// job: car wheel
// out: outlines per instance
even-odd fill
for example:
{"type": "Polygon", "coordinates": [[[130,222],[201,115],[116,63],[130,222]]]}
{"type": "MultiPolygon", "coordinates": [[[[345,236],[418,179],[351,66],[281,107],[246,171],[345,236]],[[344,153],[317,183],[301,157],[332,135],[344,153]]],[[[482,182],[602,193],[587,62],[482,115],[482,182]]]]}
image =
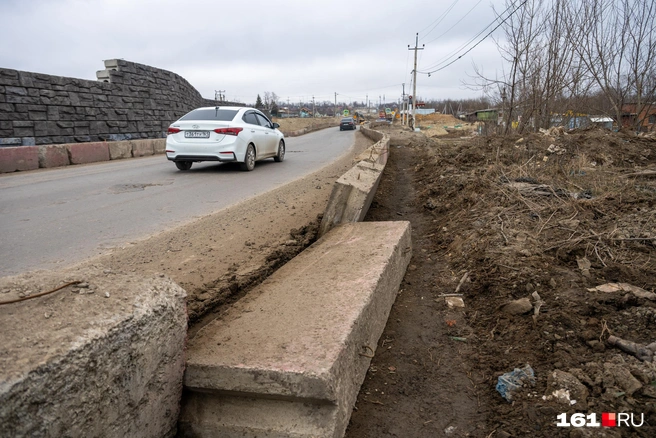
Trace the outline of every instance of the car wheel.
{"type": "Polygon", "coordinates": [[[274,161],[277,162],[281,162],[284,160],[285,152],[285,145],[283,140],[280,140],[278,148],[278,152],[276,156],[274,156],[274,161]]]}
{"type": "Polygon", "coordinates": [[[343,129],[344,128],[340,127],[340,131],[343,131],[343,129]]]}
{"type": "Polygon", "coordinates": [[[177,168],[182,171],[185,171],[190,169],[191,168],[193,163],[190,161],[176,161],[175,163],[177,168]]]}
{"type": "Polygon", "coordinates": [[[251,171],[254,169],[255,163],[255,150],[253,145],[249,144],[246,151],[245,158],[243,163],[240,163],[240,166],[241,170],[246,171],[251,171]]]}

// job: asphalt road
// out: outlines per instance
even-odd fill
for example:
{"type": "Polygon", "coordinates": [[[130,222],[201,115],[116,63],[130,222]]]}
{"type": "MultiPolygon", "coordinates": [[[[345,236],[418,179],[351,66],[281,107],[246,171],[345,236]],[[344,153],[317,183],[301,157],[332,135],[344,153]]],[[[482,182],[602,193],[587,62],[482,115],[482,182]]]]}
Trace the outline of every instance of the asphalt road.
{"type": "Polygon", "coordinates": [[[241,172],[237,164],[195,163],[190,171],[181,172],[162,155],[35,171],[0,175],[0,277],[37,269],[54,269],[59,266],[67,266],[125,244],[171,228],[266,192],[313,172],[334,161],[353,146],[355,138],[352,131],[340,132],[338,128],[330,128],[299,137],[286,139],[287,149],[285,160],[280,164],[268,159],[257,163],[253,172],[241,172]]]}

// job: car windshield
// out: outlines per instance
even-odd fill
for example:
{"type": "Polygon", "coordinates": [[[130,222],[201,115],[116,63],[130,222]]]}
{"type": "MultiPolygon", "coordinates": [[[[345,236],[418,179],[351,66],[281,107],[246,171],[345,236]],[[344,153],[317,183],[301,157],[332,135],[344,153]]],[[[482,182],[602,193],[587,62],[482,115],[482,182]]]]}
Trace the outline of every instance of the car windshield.
{"type": "Polygon", "coordinates": [[[352,118],[343,118],[341,122],[351,122],[353,121],[352,118]]]}
{"type": "Polygon", "coordinates": [[[225,121],[232,121],[239,110],[211,108],[204,108],[202,109],[197,109],[190,112],[183,116],[180,120],[202,120],[225,121]]]}

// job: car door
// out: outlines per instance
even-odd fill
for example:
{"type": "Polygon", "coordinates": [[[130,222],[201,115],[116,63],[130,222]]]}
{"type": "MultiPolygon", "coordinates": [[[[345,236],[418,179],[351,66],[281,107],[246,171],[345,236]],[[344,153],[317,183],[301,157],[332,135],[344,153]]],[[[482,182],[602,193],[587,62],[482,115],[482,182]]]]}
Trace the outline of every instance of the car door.
{"type": "Polygon", "coordinates": [[[251,110],[245,113],[242,119],[248,126],[244,129],[248,129],[249,139],[255,145],[257,158],[261,158],[264,154],[266,157],[266,141],[265,128],[261,125],[255,111],[251,110]]]}
{"type": "Polygon", "coordinates": [[[265,149],[264,153],[267,156],[272,156],[276,154],[277,150],[277,136],[273,127],[272,123],[263,114],[259,113],[255,113],[258,120],[264,131],[264,135],[265,149]]]}

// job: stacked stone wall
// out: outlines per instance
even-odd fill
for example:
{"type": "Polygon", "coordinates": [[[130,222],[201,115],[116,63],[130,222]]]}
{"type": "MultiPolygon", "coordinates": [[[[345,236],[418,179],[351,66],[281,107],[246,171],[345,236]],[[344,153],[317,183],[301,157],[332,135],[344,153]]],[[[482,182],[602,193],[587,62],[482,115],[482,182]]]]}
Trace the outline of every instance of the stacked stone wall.
{"type": "MultiPolygon", "coordinates": [[[[127,140],[165,137],[169,124],[196,107],[217,105],[217,101],[203,98],[197,90],[182,77],[172,72],[123,60],[107,60],[105,64],[105,69],[97,72],[97,81],[55,76],[0,68],[0,146],[28,146],[67,143],[127,140]]],[[[220,104],[232,104],[227,101],[220,104]]]]}

